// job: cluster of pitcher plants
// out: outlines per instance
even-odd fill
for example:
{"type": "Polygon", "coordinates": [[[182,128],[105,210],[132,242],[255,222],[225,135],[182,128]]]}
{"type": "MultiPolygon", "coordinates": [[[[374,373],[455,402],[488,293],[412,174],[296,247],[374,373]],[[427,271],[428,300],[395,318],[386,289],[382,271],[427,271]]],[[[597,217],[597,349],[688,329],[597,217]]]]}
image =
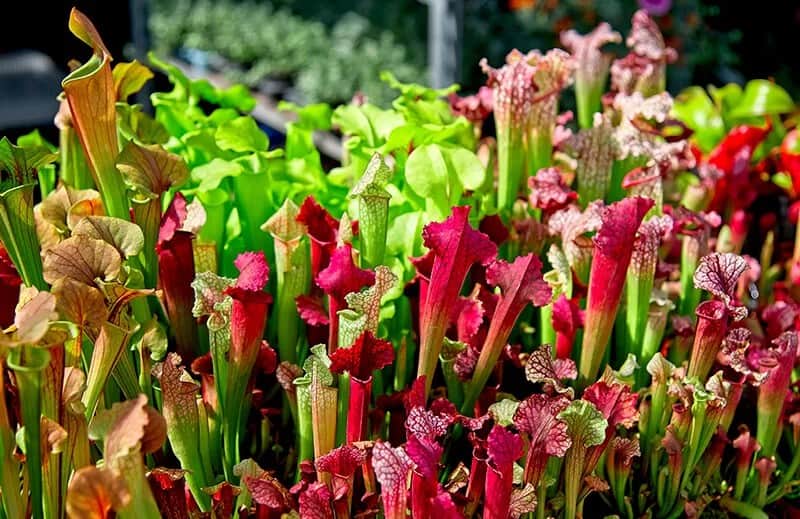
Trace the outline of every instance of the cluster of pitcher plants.
{"type": "Polygon", "coordinates": [[[800,309],[800,233],[794,234],[800,199],[800,152],[795,105],[785,91],[769,81],[687,90],[674,99],[664,90],[666,66],[678,58],[644,10],[636,13],[626,40],[605,23],[588,34],[562,33],[563,50],[510,52],[504,64],[481,63],[488,82],[474,97],[399,82],[388,72],[382,77],[399,94],[388,110],[358,95],[347,106],[281,106],[294,114],[284,149],[275,149],[249,113],[255,103],[247,90],[190,79],[168,61],[150,55],[149,65],[167,75],[174,88],[151,95],[153,114],[128,101],[154,74],[139,62],[114,64],[94,25],[74,9],[68,27],[93,53],[63,80],[57,147],[35,133],[0,142],[0,381],[0,518],[340,518],[699,517],[702,513],[758,518],[790,512],[800,484],[800,399],[796,371],[800,309]],[[314,144],[314,131],[335,129],[344,136],[342,166],[326,172],[314,144]],[[577,116],[558,109],[573,91],[577,116]],[[606,47],[625,43],[628,53],[616,59],[606,47]]]}

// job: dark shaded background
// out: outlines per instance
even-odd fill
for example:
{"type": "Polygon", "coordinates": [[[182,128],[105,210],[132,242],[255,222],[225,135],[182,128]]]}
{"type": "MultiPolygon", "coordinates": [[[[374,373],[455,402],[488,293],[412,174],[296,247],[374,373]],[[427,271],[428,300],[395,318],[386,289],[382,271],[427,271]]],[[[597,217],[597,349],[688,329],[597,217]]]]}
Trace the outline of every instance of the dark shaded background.
{"type": "Polygon", "coordinates": [[[85,13],[97,26],[107,47],[117,60],[123,58],[123,49],[131,39],[130,14],[128,1],[124,0],[90,0],[56,1],[12,0],[4,3],[3,10],[4,30],[0,32],[0,53],[23,48],[27,48],[39,50],[50,56],[59,68],[66,71],[68,60],[74,58],[84,61],[92,51],[70,33],[67,26],[70,11],[73,6],[85,13]]]}

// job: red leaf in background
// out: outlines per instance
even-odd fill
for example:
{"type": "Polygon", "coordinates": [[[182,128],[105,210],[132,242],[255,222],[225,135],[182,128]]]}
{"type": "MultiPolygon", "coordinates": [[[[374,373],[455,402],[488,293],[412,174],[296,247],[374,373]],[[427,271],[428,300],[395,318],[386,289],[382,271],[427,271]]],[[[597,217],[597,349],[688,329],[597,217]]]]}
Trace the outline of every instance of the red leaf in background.
{"type": "Polygon", "coordinates": [[[777,301],[765,307],[761,312],[761,317],[767,326],[767,334],[769,338],[774,338],[778,336],[782,333],[789,330],[796,325],[797,318],[800,314],[800,308],[796,303],[783,301],[777,301]]]}
{"type": "Polygon", "coordinates": [[[752,181],[757,181],[759,177],[753,178],[751,162],[754,151],[761,142],[765,140],[772,129],[771,123],[767,121],[766,127],[741,125],[732,129],[710,154],[707,163],[712,168],[722,173],[715,186],[711,207],[720,210],[731,204],[735,208],[747,208],[755,197],[752,181]]]}
{"type": "Polygon", "coordinates": [[[733,128],[709,155],[707,162],[722,171],[726,176],[732,174],[739,161],[746,159],[748,163],[757,146],[764,140],[772,129],[771,123],[768,120],[766,127],[762,127],[742,125],[733,128]]]}
{"type": "Polygon", "coordinates": [[[498,214],[483,216],[483,218],[479,224],[479,231],[487,235],[492,242],[499,246],[506,242],[509,237],[509,232],[508,228],[498,214]]]}
{"type": "Polygon", "coordinates": [[[17,272],[7,252],[0,243],[0,327],[5,328],[11,325],[14,321],[15,308],[19,297],[19,292],[22,281],[17,272]]]}
{"type": "Polygon", "coordinates": [[[530,190],[529,200],[531,205],[544,211],[549,213],[563,208],[576,200],[578,196],[576,192],[569,188],[565,182],[559,169],[555,167],[549,167],[538,171],[535,176],[528,177],[528,186],[530,190]]]}
{"type": "Polygon", "coordinates": [[[324,326],[329,324],[329,318],[328,313],[324,306],[322,299],[314,296],[303,295],[296,297],[296,304],[299,315],[304,322],[311,326],[324,326]]]}
{"type": "Polygon", "coordinates": [[[779,160],[780,168],[786,171],[790,174],[792,181],[792,187],[795,195],[800,194],[800,148],[798,148],[798,137],[800,134],[796,128],[786,134],[780,147],[779,154],[779,160]]]}
{"type": "Polygon", "coordinates": [[[451,112],[456,116],[463,116],[468,120],[474,124],[482,124],[485,119],[492,113],[493,107],[493,93],[491,88],[486,86],[481,86],[476,94],[462,97],[453,92],[448,96],[451,112]]]}

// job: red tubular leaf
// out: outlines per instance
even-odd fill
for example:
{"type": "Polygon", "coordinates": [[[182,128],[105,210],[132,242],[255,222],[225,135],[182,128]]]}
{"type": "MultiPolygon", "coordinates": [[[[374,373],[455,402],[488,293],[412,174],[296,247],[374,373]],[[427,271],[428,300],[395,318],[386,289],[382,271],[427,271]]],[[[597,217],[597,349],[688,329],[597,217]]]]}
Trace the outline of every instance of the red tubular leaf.
{"type": "Polygon", "coordinates": [[[405,448],[408,456],[415,464],[415,471],[427,481],[432,481],[435,489],[439,465],[443,452],[443,447],[438,443],[432,439],[416,435],[410,437],[405,448]]]}
{"type": "Polygon", "coordinates": [[[452,421],[452,417],[438,415],[433,412],[422,407],[414,407],[410,411],[406,420],[406,429],[409,438],[415,437],[419,439],[434,440],[446,434],[448,428],[452,421]]]}
{"type": "Polygon", "coordinates": [[[185,471],[175,469],[157,468],[150,471],[147,475],[148,482],[159,510],[165,519],[189,519],[189,512],[187,504],[187,498],[184,475],[185,471]]]}
{"type": "Polygon", "coordinates": [[[231,346],[229,354],[231,363],[244,371],[239,375],[248,376],[257,358],[267,318],[268,308],[272,300],[270,295],[264,292],[247,290],[236,287],[226,289],[226,294],[231,296],[233,300],[230,320],[231,330],[231,346]]]}
{"type": "Polygon", "coordinates": [[[235,498],[241,491],[229,483],[224,481],[212,487],[205,488],[204,491],[212,497],[212,516],[223,517],[231,517],[234,511],[235,505],[235,498]]]}
{"type": "Polygon", "coordinates": [[[583,398],[594,404],[597,409],[601,412],[608,422],[609,427],[613,429],[619,425],[630,429],[640,417],[637,408],[637,393],[632,393],[629,386],[619,383],[608,384],[603,381],[598,381],[584,390],[583,398]]]}
{"type": "Polygon", "coordinates": [[[351,443],[364,440],[368,438],[367,426],[368,422],[370,404],[372,399],[372,377],[363,380],[354,376],[350,378],[350,399],[347,414],[346,442],[351,443]]]}
{"type": "Polygon", "coordinates": [[[259,291],[263,290],[268,281],[269,275],[269,267],[263,252],[246,252],[239,255],[236,259],[234,263],[240,273],[235,286],[246,290],[259,291]]]}
{"type": "Polygon", "coordinates": [[[542,306],[550,302],[552,291],[548,283],[544,281],[541,271],[541,261],[533,254],[518,257],[510,264],[502,260],[492,263],[487,270],[486,277],[489,283],[501,288],[502,294],[492,317],[484,344],[479,357],[463,410],[467,413],[467,408],[472,406],[485,385],[492,370],[497,362],[521,312],[529,302],[536,306],[542,306]]]}
{"type": "Polygon", "coordinates": [[[511,497],[513,490],[513,464],[523,454],[523,442],[519,435],[515,434],[501,426],[495,425],[487,439],[489,463],[489,467],[486,473],[484,511],[483,518],[488,519],[506,519],[510,513],[511,497]]]}
{"type": "Polygon", "coordinates": [[[495,425],[489,434],[487,441],[487,450],[490,462],[498,467],[501,466],[511,464],[521,457],[523,452],[523,443],[521,438],[516,434],[499,425],[495,425]]]}
{"type": "Polygon", "coordinates": [[[315,461],[316,470],[345,478],[353,475],[358,468],[363,464],[366,459],[366,452],[352,445],[343,445],[322,456],[315,461]]]}
{"type": "Polygon", "coordinates": [[[7,252],[0,243],[0,327],[4,328],[13,324],[16,304],[19,298],[19,292],[22,281],[7,252]]]}
{"type": "Polygon", "coordinates": [[[553,359],[551,346],[546,344],[530,353],[525,368],[526,379],[531,382],[536,383],[543,383],[548,394],[554,390],[560,394],[572,391],[563,385],[562,380],[569,379],[573,379],[577,376],[577,372],[574,362],[570,359],[553,359]]]}
{"type": "Polygon", "coordinates": [[[375,275],[373,271],[361,269],[354,264],[352,257],[352,247],[349,243],[334,250],[327,267],[319,272],[315,278],[316,283],[328,296],[329,331],[328,348],[331,353],[337,351],[338,346],[339,326],[338,311],[347,307],[346,296],[350,293],[359,292],[363,287],[375,284],[375,275]]]}
{"type": "Polygon", "coordinates": [[[654,205],[653,200],[640,197],[633,197],[624,199],[604,209],[601,217],[602,223],[595,238],[596,252],[608,257],[615,257],[619,256],[621,261],[628,262],[632,252],[634,239],[644,216],[654,205]]]}
{"type": "Polygon", "coordinates": [[[701,258],[693,278],[695,287],[706,290],[721,300],[730,307],[740,276],[749,268],[747,261],[741,256],[730,253],[712,253],[701,258]]]}
{"type": "Polygon", "coordinates": [[[394,361],[394,350],[392,344],[388,341],[377,338],[368,330],[361,334],[353,345],[349,348],[339,348],[330,355],[331,363],[330,370],[335,373],[340,373],[348,372],[353,376],[362,380],[366,380],[372,376],[372,372],[381,369],[394,361]]]}
{"type": "Polygon", "coordinates": [[[193,248],[193,233],[181,230],[188,213],[186,201],[182,194],[177,193],[162,218],[156,248],[158,256],[158,283],[163,295],[164,306],[175,338],[178,353],[189,363],[196,357],[197,332],[197,324],[192,312],[194,297],[194,290],[191,285],[195,278],[195,270],[193,248]]]}
{"type": "Polygon", "coordinates": [[[300,494],[299,499],[300,516],[305,519],[335,519],[331,505],[332,494],[325,483],[317,482],[310,485],[300,494]]]}
{"type": "Polygon", "coordinates": [[[430,386],[454,302],[456,301],[470,267],[475,263],[486,265],[496,256],[497,246],[484,234],[472,228],[468,223],[469,206],[453,207],[451,216],[441,223],[430,223],[423,229],[423,239],[425,244],[435,255],[424,307],[421,312],[420,332],[422,336],[418,369],[418,375],[426,375],[426,390],[430,386]]]}
{"type": "Polygon", "coordinates": [[[747,426],[742,424],[739,428],[739,435],[733,440],[732,445],[737,452],[736,457],[736,462],[738,470],[748,470],[752,461],[754,453],[759,450],[760,446],[756,438],[751,435],[747,426]]]}
{"type": "Polygon", "coordinates": [[[574,299],[569,299],[562,293],[557,300],[553,303],[552,320],[553,327],[557,333],[556,342],[556,356],[560,359],[566,359],[570,358],[574,340],[577,329],[583,326],[584,313],[579,307],[577,303],[574,299]]]}
{"type": "Polygon", "coordinates": [[[567,450],[571,445],[571,439],[568,434],[566,423],[558,419],[557,415],[569,405],[570,399],[564,395],[552,396],[541,394],[533,394],[521,402],[514,416],[514,423],[520,432],[527,435],[529,444],[525,467],[524,478],[525,483],[537,485],[546,467],[548,456],[563,457],[567,450]]]}
{"type": "Polygon", "coordinates": [[[308,196],[301,206],[296,221],[305,225],[311,241],[311,270],[312,280],[327,264],[331,254],[336,246],[339,225],[339,221],[334,218],[320,205],[314,200],[313,196],[308,196]]]}
{"type": "Polygon", "coordinates": [[[405,519],[406,515],[407,489],[407,482],[413,463],[402,447],[393,448],[388,443],[379,441],[374,446],[372,454],[372,463],[376,478],[381,486],[381,495],[386,519],[405,519]]]}
{"type": "MultiPolygon", "coordinates": [[[[343,302],[346,295],[352,292],[357,292],[363,288],[375,282],[375,275],[373,271],[361,269],[354,264],[352,257],[352,247],[349,243],[335,250],[331,257],[330,262],[326,268],[319,272],[315,279],[317,283],[329,297],[336,298],[343,302]]],[[[344,303],[340,306],[344,308],[344,303]]]]}
{"type": "Polygon", "coordinates": [[[701,302],[696,309],[697,321],[697,328],[695,333],[687,375],[704,379],[711,369],[718,354],[727,330],[728,320],[728,312],[724,302],[713,300],[701,302]]]}
{"type": "Polygon", "coordinates": [[[602,224],[595,238],[595,254],[592,261],[587,301],[586,319],[580,366],[582,382],[586,384],[597,375],[600,363],[608,343],[619,305],[627,270],[632,256],[635,237],[643,218],[653,205],[653,200],[640,197],[622,199],[603,210],[602,224]]]}

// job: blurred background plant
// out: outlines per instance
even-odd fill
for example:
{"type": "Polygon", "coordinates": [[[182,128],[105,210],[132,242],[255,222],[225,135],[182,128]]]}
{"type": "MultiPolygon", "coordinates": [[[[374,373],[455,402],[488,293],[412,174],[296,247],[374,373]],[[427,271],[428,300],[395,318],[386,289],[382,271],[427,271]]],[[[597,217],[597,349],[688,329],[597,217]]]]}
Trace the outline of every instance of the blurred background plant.
{"type": "MultiPolygon", "coordinates": [[[[356,91],[364,94],[375,104],[387,106],[392,91],[375,75],[374,70],[392,70],[401,81],[417,81],[425,75],[428,9],[421,0],[378,2],[366,0],[338,0],[322,3],[309,0],[154,0],[149,24],[157,50],[184,53],[199,50],[214,54],[200,57],[220,66],[231,79],[272,92],[293,86],[284,95],[303,103],[348,101],[356,91]]],[[[671,67],[669,90],[677,92],[693,83],[741,81],[744,76],[735,68],[740,64],[734,47],[741,38],[741,32],[715,30],[712,26],[721,9],[696,0],[618,0],[598,2],[587,1],[464,0],[464,36],[462,44],[462,91],[476,91],[486,78],[475,64],[484,56],[492,63],[501,62],[509,48],[542,49],[558,46],[558,32],[572,27],[585,34],[602,19],[621,31],[628,31],[631,14],[642,5],[657,17],[669,45],[678,50],[682,60],[671,67]]]]}

